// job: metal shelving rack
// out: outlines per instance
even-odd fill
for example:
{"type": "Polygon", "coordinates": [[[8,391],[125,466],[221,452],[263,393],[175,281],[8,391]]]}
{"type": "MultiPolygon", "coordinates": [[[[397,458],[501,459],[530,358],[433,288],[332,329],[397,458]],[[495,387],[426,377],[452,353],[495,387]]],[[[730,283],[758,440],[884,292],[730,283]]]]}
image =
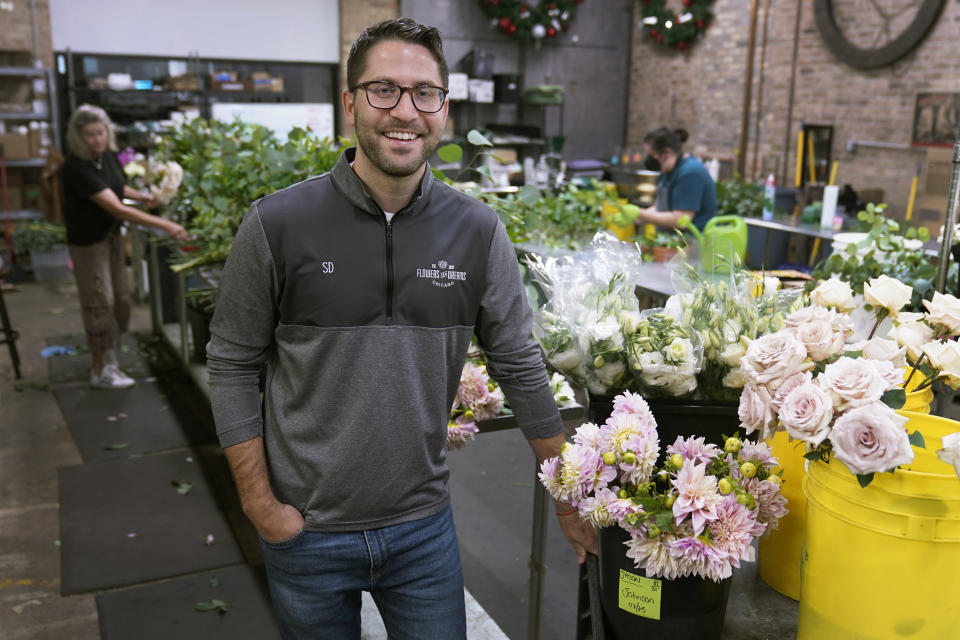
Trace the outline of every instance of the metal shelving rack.
{"type": "MultiPolygon", "coordinates": [[[[0,78],[43,78],[46,84],[47,106],[46,112],[22,112],[8,111],[0,112],[0,120],[7,122],[17,122],[40,121],[49,123],[54,148],[60,148],[60,134],[59,127],[56,88],[52,69],[40,67],[0,67],[0,78]]],[[[35,157],[24,159],[5,159],[6,168],[43,168],[46,164],[46,157],[35,157]]],[[[19,220],[44,219],[45,215],[44,211],[33,209],[20,209],[3,213],[10,221],[19,220]]]]}

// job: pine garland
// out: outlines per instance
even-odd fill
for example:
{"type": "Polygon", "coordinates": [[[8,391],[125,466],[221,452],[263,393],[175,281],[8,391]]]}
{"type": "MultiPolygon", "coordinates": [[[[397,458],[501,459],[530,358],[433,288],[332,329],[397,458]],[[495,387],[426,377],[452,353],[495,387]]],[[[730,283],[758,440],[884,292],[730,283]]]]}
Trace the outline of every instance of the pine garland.
{"type": "Polygon", "coordinates": [[[708,7],[714,0],[682,0],[682,10],[678,12],[670,6],[670,0],[643,0],[641,25],[658,44],[684,51],[689,48],[711,23],[713,16],[708,7]]]}
{"type": "Polygon", "coordinates": [[[518,0],[480,0],[480,4],[487,16],[491,18],[493,26],[506,34],[530,42],[534,42],[555,37],[561,33],[567,31],[575,16],[577,7],[583,0],[543,0],[538,3],[518,0]]]}

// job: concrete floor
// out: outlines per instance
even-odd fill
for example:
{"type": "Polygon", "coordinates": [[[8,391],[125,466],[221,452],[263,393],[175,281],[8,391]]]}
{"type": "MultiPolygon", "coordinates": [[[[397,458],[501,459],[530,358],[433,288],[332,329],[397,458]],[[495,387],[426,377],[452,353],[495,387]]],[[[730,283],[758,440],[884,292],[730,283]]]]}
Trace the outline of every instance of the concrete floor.
{"type": "MultiPolygon", "coordinates": [[[[90,640],[101,637],[93,595],[60,597],[60,562],[58,546],[57,468],[82,462],[51,393],[47,390],[47,362],[39,356],[49,336],[82,333],[79,307],[73,282],[46,284],[28,282],[4,294],[14,327],[18,330],[23,379],[16,382],[5,346],[0,348],[0,640],[16,638],[90,640]]],[[[450,457],[452,495],[467,589],[508,637],[527,638],[528,584],[534,474],[533,457],[516,430],[486,434],[450,457]]],[[[754,639],[795,637],[796,603],[772,591],[756,578],[755,566],[747,565],[736,575],[723,638],[754,639]]],[[[540,638],[552,640],[572,640],[576,635],[578,566],[553,517],[548,522],[547,572],[540,638]]],[[[147,306],[135,306],[131,330],[147,333],[151,328],[147,306]]]]}

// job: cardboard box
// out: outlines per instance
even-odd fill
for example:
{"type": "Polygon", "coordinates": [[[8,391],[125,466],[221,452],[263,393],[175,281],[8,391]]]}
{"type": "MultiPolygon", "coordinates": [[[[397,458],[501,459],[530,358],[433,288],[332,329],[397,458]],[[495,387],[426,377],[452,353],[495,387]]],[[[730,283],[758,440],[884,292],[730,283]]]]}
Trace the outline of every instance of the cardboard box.
{"type": "Polygon", "coordinates": [[[469,87],[467,74],[463,73],[449,73],[449,89],[447,98],[450,100],[467,100],[469,96],[469,87]]]}
{"type": "MultiPolygon", "coordinates": [[[[21,187],[8,185],[7,190],[7,201],[10,211],[18,211],[24,208],[21,187]]],[[[2,193],[0,193],[0,209],[3,209],[3,202],[2,193]]]]}
{"type": "Polygon", "coordinates": [[[494,82],[490,80],[470,78],[468,84],[469,94],[469,98],[472,102],[481,103],[494,103],[494,82]]]}
{"type": "Polygon", "coordinates": [[[236,71],[215,71],[211,76],[211,82],[237,82],[238,78],[236,71]]]}
{"type": "Polygon", "coordinates": [[[3,145],[3,155],[10,160],[27,159],[31,158],[29,140],[27,135],[17,134],[11,134],[0,134],[0,145],[3,145]]]}
{"type": "Polygon", "coordinates": [[[29,152],[32,158],[40,157],[46,154],[46,150],[42,149],[42,135],[39,123],[35,122],[31,122],[28,133],[29,152]]]}
{"type": "Polygon", "coordinates": [[[215,91],[233,91],[235,92],[250,91],[251,87],[249,81],[215,81],[212,82],[211,89],[215,91]]]}
{"type": "Polygon", "coordinates": [[[165,89],[176,91],[194,91],[200,89],[200,78],[194,74],[187,73],[168,78],[164,83],[165,89]]]}
{"type": "Polygon", "coordinates": [[[254,92],[273,92],[278,93],[284,91],[284,83],[282,77],[272,77],[268,74],[264,72],[254,72],[251,77],[252,87],[254,92]]]}

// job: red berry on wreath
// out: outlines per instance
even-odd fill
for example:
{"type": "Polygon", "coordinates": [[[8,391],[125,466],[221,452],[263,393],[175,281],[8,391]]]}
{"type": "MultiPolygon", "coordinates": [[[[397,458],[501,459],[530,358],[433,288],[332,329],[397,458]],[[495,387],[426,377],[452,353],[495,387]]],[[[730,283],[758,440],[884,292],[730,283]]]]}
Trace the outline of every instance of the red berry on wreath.
{"type": "Polygon", "coordinates": [[[692,3],[692,1],[690,0],[683,0],[682,4],[686,7],[690,7],[692,3]]]}
{"type": "Polygon", "coordinates": [[[547,36],[552,37],[556,35],[557,31],[552,27],[551,27],[547,29],[547,36]]]}
{"type": "Polygon", "coordinates": [[[656,37],[658,44],[662,44],[664,39],[663,35],[658,33],[656,37]]]}
{"type": "Polygon", "coordinates": [[[705,24],[703,19],[697,19],[695,22],[695,26],[699,29],[703,29],[704,25],[705,24]]]}
{"type": "Polygon", "coordinates": [[[516,25],[512,24],[510,24],[508,28],[508,32],[511,34],[515,33],[517,30],[517,29],[516,25]]]}
{"type": "Polygon", "coordinates": [[[502,17],[499,21],[499,26],[503,29],[508,29],[511,24],[511,23],[510,19],[506,17],[502,17]]]}
{"type": "Polygon", "coordinates": [[[687,50],[690,44],[686,41],[679,41],[676,45],[677,49],[683,51],[687,50]]]}
{"type": "Polygon", "coordinates": [[[649,35],[653,38],[656,38],[658,35],[658,33],[656,29],[652,29],[649,31],[649,35]]]}

